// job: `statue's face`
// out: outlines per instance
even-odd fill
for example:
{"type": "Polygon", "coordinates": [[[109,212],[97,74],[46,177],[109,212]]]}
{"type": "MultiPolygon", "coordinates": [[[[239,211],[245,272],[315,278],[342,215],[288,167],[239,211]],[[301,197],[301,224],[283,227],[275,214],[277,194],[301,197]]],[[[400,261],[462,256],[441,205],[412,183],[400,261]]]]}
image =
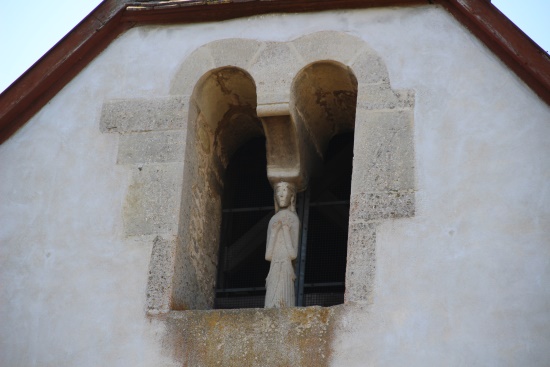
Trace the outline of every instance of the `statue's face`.
{"type": "Polygon", "coordinates": [[[276,194],[275,196],[278,204],[280,208],[285,208],[289,206],[291,201],[291,198],[293,193],[291,189],[289,188],[288,184],[282,183],[283,184],[278,184],[276,187],[276,194]]]}

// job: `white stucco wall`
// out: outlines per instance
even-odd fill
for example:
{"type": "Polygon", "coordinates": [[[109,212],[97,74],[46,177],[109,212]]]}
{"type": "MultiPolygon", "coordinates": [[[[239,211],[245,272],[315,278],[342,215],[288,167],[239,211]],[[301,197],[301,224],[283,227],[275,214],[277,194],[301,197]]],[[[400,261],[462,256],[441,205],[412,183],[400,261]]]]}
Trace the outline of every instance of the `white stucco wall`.
{"type": "Polygon", "coordinates": [[[0,366],[170,366],[175,364],[161,347],[161,325],[145,318],[145,291],[151,239],[124,238],[121,211],[131,174],[116,163],[118,136],[99,132],[99,119],[103,102],[117,98],[168,96],[173,77],[186,56],[205,43],[224,38],[253,38],[259,40],[288,41],[308,33],[324,30],[344,31],[361,38],[381,56],[388,68],[393,88],[415,89],[416,216],[384,223],[377,233],[377,266],[374,302],[346,316],[335,331],[333,366],[413,366],[444,365],[545,366],[550,358],[550,154],[550,108],[445,11],[435,6],[292,15],[270,15],[224,22],[182,26],[144,27],[130,30],[117,39],[9,140],[0,146],[0,321],[0,366]]]}

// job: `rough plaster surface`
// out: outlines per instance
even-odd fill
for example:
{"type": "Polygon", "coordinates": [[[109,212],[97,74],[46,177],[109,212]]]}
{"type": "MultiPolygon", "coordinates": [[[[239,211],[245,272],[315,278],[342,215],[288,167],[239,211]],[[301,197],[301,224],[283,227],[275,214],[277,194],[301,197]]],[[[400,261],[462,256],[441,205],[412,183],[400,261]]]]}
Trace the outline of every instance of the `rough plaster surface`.
{"type": "MultiPolygon", "coordinates": [[[[393,90],[414,89],[415,217],[351,223],[350,237],[361,236],[363,263],[357,270],[376,273],[369,298],[344,305],[333,321],[330,364],[334,366],[518,365],[545,366],[550,358],[550,288],[550,232],[550,165],[547,138],[550,134],[550,109],[542,101],[445,11],[435,7],[421,7],[291,15],[269,15],[212,24],[137,28],[126,32],[84,70],[14,136],[0,147],[0,165],[4,171],[0,186],[0,285],[0,366],[101,366],[181,366],[166,338],[170,333],[165,322],[146,316],[146,292],[149,264],[156,235],[127,236],[124,227],[124,205],[138,164],[117,165],[120,135],[101,133],[99,126],[104,103],[116,99],[150,99],[171,94],[190,95],[172,85],[184,60],[204,44],[220,39],[253,37],[258,41],[292,41],[303,35],[328,29],[347,32],[364,40],[385,62],[393,90]],[[376,267],[368,261],[372,251],[376,252],[376,267]]],[[[407,110],[407,102],[394,105],[407,110]]],[[[182,125],[170,125],[169,129],[180,129],[182,125]]],[[[191,317],[185,311],[177,317],[191,317]]],[[[319,46],[319,52],[332,52],[319,46]]],[[[369,110],[368,104],[357,108],[369,110]]]]}

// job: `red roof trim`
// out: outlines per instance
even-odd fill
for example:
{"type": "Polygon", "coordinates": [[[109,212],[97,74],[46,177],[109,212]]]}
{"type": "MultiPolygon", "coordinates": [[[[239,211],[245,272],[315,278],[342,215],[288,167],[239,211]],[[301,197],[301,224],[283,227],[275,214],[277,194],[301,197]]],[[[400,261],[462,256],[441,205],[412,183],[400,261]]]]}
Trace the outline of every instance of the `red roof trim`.
{"type": "Polygon", "coordinates": [[[269,0],[233,0],[229,2],[210,4],[203,0],[170,3],[164,2],[130,2],[126,0],[105,0],[66,36],[0,95],[0,142],[5,141],[22,126],[114,39],[124,31],[136,25],[146,24],[191,23],[223,20],[275,12],[308,12],[325,10],[431,4],[440,4],[484,43],[550,106],[550,56],[519,29],[494,6],[487,0],[269,0]]]}
{"type": "Polygon", "coordinates": [[[437,2],[441,4],[475,35],[505,63],[512,70],[543,100],[550,105],[550,55],[531,39],[493,5],[489,1],[471,0],[454,0],[450,1],[438,0],[437,2]]]}

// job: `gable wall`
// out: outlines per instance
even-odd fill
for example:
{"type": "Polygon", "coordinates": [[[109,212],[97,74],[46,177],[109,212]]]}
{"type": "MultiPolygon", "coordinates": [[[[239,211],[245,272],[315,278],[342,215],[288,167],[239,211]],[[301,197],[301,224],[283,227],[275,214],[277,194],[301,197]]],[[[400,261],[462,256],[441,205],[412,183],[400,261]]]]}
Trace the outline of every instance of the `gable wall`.
{"type": "MultiPolygon", "coordinates": [[[[122,218],[133,173],[128,166],[116,165],[120,136],[100,132],[99,124],[103,103],[116,99],[149,98],[168,95],[180,64],[198,47],[221,38],[253,38],[259,41],[287,41],[321,30],[343,31],[362,39],[385,61],[393,88],[415,90],[414,124],[416,212],[413,218],[386,221],[377,229],[376,266],[373,300],[350,305],[338,318],[331,336],[333,366],[442,364],[544,365],[549,356],[546,347],[550,341],[549,235],[550,211],[548,144],[550,109],[495,57],[441,9],[424,7],[293,15],[270,15],[213,24],[140,28],[127,31],[58,94],[30,122],[0,148],[0,165],[4,171],[0,186],[0,259],[0,319],[0,364],[8,366],[59,365],[166,366],[181,365],[166,342],[163,322],[145,317],[147,273],[154,235],[126,236],[122,218]]],[[[177,157],[165,162],[169,174],[179,176],[183,168],[177,157]]]]}

